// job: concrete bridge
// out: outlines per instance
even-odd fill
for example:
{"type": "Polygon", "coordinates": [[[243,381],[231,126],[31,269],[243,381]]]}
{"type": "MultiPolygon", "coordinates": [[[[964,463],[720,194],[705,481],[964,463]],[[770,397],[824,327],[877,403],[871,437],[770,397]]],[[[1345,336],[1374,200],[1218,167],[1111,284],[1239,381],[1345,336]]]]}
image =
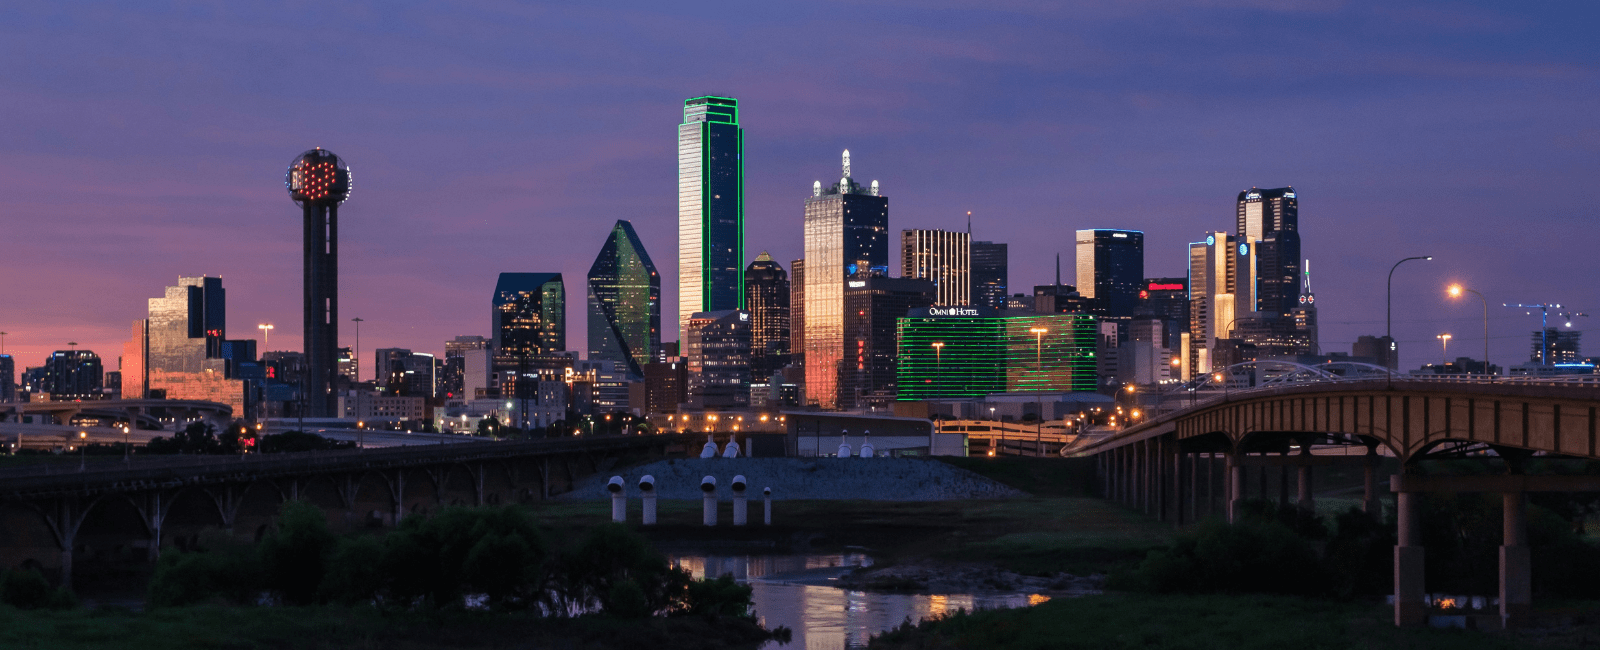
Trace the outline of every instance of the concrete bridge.
{"type": "Polygon", "coordinates": [[[1280,472],[1279,502],[1289,502],[1290,471],[1295,475],[1295,504],[1308,513],[1314,507],[1311,483],[1313,468],[1339,466],[1363,471],[1363,502],[1368,512],[1379,512],[1380,458],[1398,459],[1401,472],[1384,480],[1395,494],[1399,529],[1394,556],[1396,625],[1425,624],[1427,609],[1417,493],[1488,492],[1503,495],[1505,537],[1500,552],[1500,605],[1503,622],[1510,627],[1524,621],[1531,609],[1531,559],[1527,540],[1526,493],[1532,491],[1577,492],[1600,491],[1600,476],[1527,474],[1528,458],[1600,459],[1600,443],[1596,434],[1600,387],[1579,383],[1446,382],[1376,378],[1364,381],[1294,384],[1231,392],[1073,448],[1068,455],[1096,457],[1103,494],[1180,525],[1202,514],[1220,514],[1232,519],[1248,493],[1252,469],[1259,477],[1260,497],[1269,498],[1268,474],[1280,472]],[[1486,475],[1429,475],[1421,461],[1451,461],[1494,473],[1486,475]]]}
{"type": "Polygon", "coordinates": [[[608,468],[622,457],[682,453],[700,441],[695,436],[659,435],[590,437],[513,442],[487,442],[287,454],[142,458],[114,464],[97,463],[77,472],[54,464],[0,471],[0,566],[31,564],[58,572],[62,584],[72,585],[74,560],[107,563],[157,559],[163,545],[192,545],[201,530],[211,528],[262,536],[284,500],[303,500],[324,508],[334,530],[392,526],[410,514],[430,512],[447,505],[482,505],[539,500],[568,489],[577,478],[608,468]]]}
{"type": "Polygon", "coordinates": [[[180,425],[196,420],[210,421],[219,431],[232,420],[232,408],[225,404],[195,400],[128,399],[124,400],[107,400],[0,403],[0,443],[8,448],[65,449],[83,444],[145,444],[153,437],[171,434],[164,429],[169,422],[180,425]],[[93,426],[83,422],[75,426],[74,420],[98,420],[93,426]]]}

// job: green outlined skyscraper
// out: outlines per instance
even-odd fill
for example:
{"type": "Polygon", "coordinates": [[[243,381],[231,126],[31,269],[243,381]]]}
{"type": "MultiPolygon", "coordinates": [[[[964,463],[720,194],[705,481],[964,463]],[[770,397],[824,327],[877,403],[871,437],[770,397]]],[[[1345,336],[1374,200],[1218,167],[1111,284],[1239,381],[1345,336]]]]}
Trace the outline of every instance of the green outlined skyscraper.
{"type": "Polygon", "coordinates": [[[743,309],[744,217],[743,131],[739,125],[737,99],[706,96],[685,100],[684,121],[678,129],[679,177],[679,272],[677,327],[680,334],[691,313],[743,309]]]}

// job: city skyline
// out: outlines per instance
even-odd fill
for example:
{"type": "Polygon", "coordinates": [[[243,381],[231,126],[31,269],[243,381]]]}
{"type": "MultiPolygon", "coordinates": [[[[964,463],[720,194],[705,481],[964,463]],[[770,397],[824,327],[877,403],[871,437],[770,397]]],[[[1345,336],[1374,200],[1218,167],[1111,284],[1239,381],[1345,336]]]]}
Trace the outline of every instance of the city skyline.
{"type": "MultiPolygon", "coordinates": [[[[20,280],[7,286],[6,348],[20,371],[73,341],[104,356],[108,370],[150,290],[180,275],[226,277],[237,331],[273,322],[272,350],[304,349],[297,335],[300,232],[275,183],[285,157],[313,145],[339,151],[362,173],[362,196],[342,210],[341,315],[366,319],[363,348],[398,347],[436,353],[456,334],[489,335],[473,314],[498,273],[533,268],[581,276],[619,210],[636,223],[646,247],[667,251],[674,239],[671,126],[684,98],[714,92],[739,98],[750,140],[747,252],[769,249],[778,260],[799,257],[798,186],[830,175],[828,159],[850,146],[896,196],[896,228],[964,229],[966,210],[973,210],[974,239],[1011,245],[1011,289],[1049,282],[1053,254],[1071,255],[1072,231],[1123,227],[1147,232],[1145,276],[1183,276],[1185,245],[1204,231],[1231,231],[1233,196],[1241,187],[1297,187],[1305,204],[1303,256],[1318,260],[1323,348],[1345,351],[1357,335],[1383,332],[1382,276],[1400,256],[1433,255],[1435,261],[1402,267],[1395,280],[1395,328],[1405,370],[1436,359],[1435,334],[1450,331],[1471,351],[1480,326],[1477,309],[1443,294],[1451,280],[1483,292],[1491,302],[1561,302],[1593,310],[1587,238],[1551,236],[1581,226],[1597,201],[1585,182],[1598,141],[1576,116],[1593,102],[1592,46],[1512,53],[1536,32],[1577,47],[1560,23],[1522,9],[1495,26],[1493,9],[1460,10],[1438,25],[1401,22],[1441,37],[1431,46],[1405,46],[1398,36],[1364,34],[1378,50],[1421,58],[1407,72],[1332,50],[1352,73],[1299,57],[1278,68],[1265,46],[1229,51],[1270,81],[1291,82],[1302,72],[1346,82],[1358,111],[1300,85],[1264,106],[1216,108],[1230,98],[1257,97],[1227,73],[1203,74],[1193,84],[1170,77],[1179,65],[1142,60],[1165,82],[1116,86],[1087,77],[1069,84],[1035,67],[1076,69],[1065,56],[1029,63],[1020,44],[971,50],[1018,14],[980,11],[973,34],[935,47],[927,38],[959,30],[948,24],[908,27],[905,12],[876,9],[874,20],[896,25],[896,43],[958,65],[947,81],[983,89],[980,73],[993,68],[1052,83],[994,107],[969,96],[944,112],[931,110],[905,73],[928,84],[931,71],[902,56],[864,73],[883,88],[810,76],[779,84],[748,68],[673,77],[604,100],[604,110],[568,121],[592,142],[558,140],[512,155],[505,144],[461,134],[511,128],[518,144],[540,132],[504,108],[482,108],[451,129],[433,126],[405,138],[382,134],[409,111],[433,120],[442,108],[420,96],[438,83],[459,83],[497,107],[521,95],[490,78],[417,76],[334,92],[340,107],[324,125],[302,126],[321,101],[275,98],[285,118],[248,104],[282,90],[222,85],[220,98],[168,114],[161,107],[202,94],[208,83],[160,76],[155,64],[180,50],[160,45],[126,65],[134,78],[162,82],[171,98],[112,83],[71,57],[43,64],[72,76],[0,71],[20,95],[52,111],[18,107],[0,171],[16,189],[0,201],[14,232],[0,271],[20,280]],[[94,300],[69,300],[35,275],[66,236],[79,240],[80,254],[58,280],[94,289],[94,300]],[[1241,152],[1230,138],[1274,129],[1286,140],[1271,158],[1241,152]],[[1379,114],[1393,110],[1400,94],[1433,127],[1402,132],[1379,114]],[[1058,121],[1036,111],[1079,86],[1096,90],[1058,121]],[[1044,155],[1022,135],[1065,145],[1088,162],[1044,155]],[[436,164],[422,164],[414,151],[446,141],[462,143],[436,164]],[[1527,215],[1525,187],[1568,186],[1527,215]],[[849,96],[793,102],[816,84],[842,84],[849,96]],[[1196,117],[1185,129],[1135,135],[1138,126],[1182,119],[1196,117]],[[1520,111],[1545,117],[1482,127],[1479,120],[1520,111]],[[1479,106],[1451,109],[1417,108],[1449,97],[1479,106]],[[398,95],[394,108],[374,109],[385,91],[398,95]],[[1508,60],[1472,54],[1484,42],[1508,60]],[[117,106],[120,123],[91,106],[117,106]],[[1094,165],[1114,167],[1116,174],[1083,172],[1094,165]],[[77,91],[103,86],[93,100],[77,91]],[[1100,112],[1130,106],[1131,116],[1100,112]]],[[[1492,360],[1520,363],[1538,318],[1496,305],[1491,311],[1492,360]]],[[[836,56],[795,43],[747,44],[769,66],[886,52],[861,43],[836,56]]],[[[61,35],[21,8],[5,31],[23,42],[61,35]]],[[[1364,8],[1306,13],[1263,11],[1263,20],[1282,25],[1300,17],[1360,19],[1364,8]]],[[[511,64],[474,49],[451,62],[507,75],[511,64]]],[[[1289,26],[1325,45],[1350,43],[1355,30],[1289,26]]],[[[1102,9],[1084,17],[1092,24],[1123,29],[1137,18],[1102,9]]],[[[238,53],[200,66],[219,75],[256,62],[238,53]]],[[[575,53],[574,68],[605,67],[594,49],[575,53]]],[[[1219,26],[1231,12],[1187,10],[1205,25],[1219,26]]],[[[201,21],[175,18],[162,35],[201,30],[201,21]]],[[[582,311],[568,306],[568,330],[582,332],[582,311]]],[[[201,38],[194,47],[231,53],[224,44],[201,38]]],[[[756,31],[777,18],[771,10],[752,19],[756,31]]],[[[676,304],[676,287],[663,287],[662,303],[676,304]]],[[[539,115],[559,102],[518,108],[539,115]]]]}

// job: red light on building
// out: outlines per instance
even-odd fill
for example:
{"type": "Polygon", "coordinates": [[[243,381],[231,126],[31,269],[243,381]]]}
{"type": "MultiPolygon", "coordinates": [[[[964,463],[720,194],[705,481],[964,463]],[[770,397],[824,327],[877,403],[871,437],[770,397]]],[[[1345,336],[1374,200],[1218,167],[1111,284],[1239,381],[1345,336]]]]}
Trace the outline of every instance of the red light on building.
{"type": "Polygon", "coordinates": [[[1146,290],[1141,290],[1139,293],[1139,299],[1148,299],[1150,293],[1146,290]]]}
{"type": "Polygon", "coordinates": [[[1184,285],[1180,283],[1150,283],[1148,287],[1148,291],[1180,291],[1185,289],[1184,285]]]}

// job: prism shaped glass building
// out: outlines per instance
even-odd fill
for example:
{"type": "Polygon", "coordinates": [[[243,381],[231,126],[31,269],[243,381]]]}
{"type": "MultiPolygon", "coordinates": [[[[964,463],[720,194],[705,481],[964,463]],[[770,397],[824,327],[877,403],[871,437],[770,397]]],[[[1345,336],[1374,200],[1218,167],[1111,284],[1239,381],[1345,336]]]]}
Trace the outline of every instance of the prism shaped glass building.
{"type": "Polygon", "coordinates": [[[742,162],[743,132],[740,126],[737,99],[707,96],[685,100],[684,121],[678,129],[679,175],[679,303],[677,326],[680,332],[692,313],[743,309],[744,231],[744,175],[742,162]]]}
{"type": "Polygon", "coordinates": [[[588,273],[588,359],[614,361],[634,380],[643,380],[643,366],[656,360],[660,353],[660,279],[656,268],[629,221],[618,220],[588,273]]]}

